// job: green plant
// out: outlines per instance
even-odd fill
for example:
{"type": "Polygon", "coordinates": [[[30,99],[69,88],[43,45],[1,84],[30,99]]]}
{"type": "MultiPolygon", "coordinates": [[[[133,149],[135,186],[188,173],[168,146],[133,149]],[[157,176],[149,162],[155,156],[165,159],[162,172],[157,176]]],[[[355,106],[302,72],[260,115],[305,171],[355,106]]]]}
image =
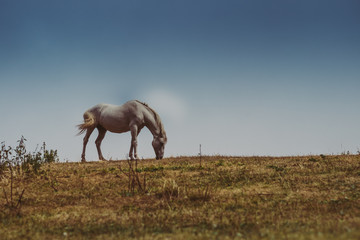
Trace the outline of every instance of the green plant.
{"type": "Polygon", "coordinates": [[[2,178],[5,171],[7,167],[7,166],[10,162],[10,157],[12,154],[12,148],[10,146],[6,147],[4,142],[1,143],[0,158],[0,179],[2,178]]]}
{"type": "MultiPolygon", "coordinates": [[[[39,151],[35,150],[34,152],[24,155],[22,159],[22,164],[21,164],[24,171],[28,172],[32,171],[36,174],[38,174],[42,164],[47,163],[59,162],[59,159],[57,154],[57,150],[48,150],[47,151],[45,141],[39,151]]],[[[20,150],[24,153],[26,153],[25,147],[23,150],[20,150]]]]}
{"type": "Polygon", "coordinates": [[[220,167],[220,166],[224,166],[224,161],[225,160],[221,159],[215,164],[215,166],[220,167]]]}
{"type": "Polygon", "coordinates": [[[280,171],[280,172],[285,170],[285,168],[283,167],[276,166],[272,165],[268,165],[267,167],[273,169],[278,172],[280,171]]]}
{"type": "Polygon", "coordinates": [[[319,160],[313,157],[312,157],[308,159],[310,162],[318,162],[319,160]]]}

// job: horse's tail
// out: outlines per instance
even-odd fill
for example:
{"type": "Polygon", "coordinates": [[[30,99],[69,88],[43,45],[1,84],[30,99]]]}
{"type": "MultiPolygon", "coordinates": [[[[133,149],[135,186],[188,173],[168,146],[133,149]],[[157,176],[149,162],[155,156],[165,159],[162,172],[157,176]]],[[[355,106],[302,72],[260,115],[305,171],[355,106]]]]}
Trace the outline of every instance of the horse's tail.
{"type": "Polygon", "coordinates": [[[81,135],[83,133],[89,128],[93,127],[95,125],[96,121],[95,117],[91,112],[87,111],[88,112],[85,112],[83,116],[84,118],[84,123],[77,125],[79,131],[77,135],[81,135]]]}

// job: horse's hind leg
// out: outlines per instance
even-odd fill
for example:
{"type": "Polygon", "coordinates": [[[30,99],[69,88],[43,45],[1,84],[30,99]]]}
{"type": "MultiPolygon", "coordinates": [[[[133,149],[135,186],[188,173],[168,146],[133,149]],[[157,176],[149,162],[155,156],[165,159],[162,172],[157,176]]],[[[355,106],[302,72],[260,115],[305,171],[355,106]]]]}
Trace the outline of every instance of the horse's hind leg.
{"type": "Polygon", "coordinates": [[[103,156],[101,150],[101,143],[104,137],[107,130],[104,128],[100,126],[97,127],[97,128],[99,132],[99,134],[96,140],[95,139],[95,143],[97,148],[99,159],[100,160],[106,161],[106,160],[103,156]]]}
{"type": "Polygon", "coordinates": [[[86,146],[88,142],[89,138],[92,133],[94,129],[94,127],[90,128],[87,129],[85,137],[83,139],[83,149],[81,157],[82,161],[81,159],[82,162],[86,162],[85,156],[86,146]]]}

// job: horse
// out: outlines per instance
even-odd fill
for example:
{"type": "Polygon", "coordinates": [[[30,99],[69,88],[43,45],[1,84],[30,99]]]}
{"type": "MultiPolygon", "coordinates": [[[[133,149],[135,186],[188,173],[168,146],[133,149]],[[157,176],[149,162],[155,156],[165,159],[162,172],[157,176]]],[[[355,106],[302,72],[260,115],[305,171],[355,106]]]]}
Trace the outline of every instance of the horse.
{"type": "Polygon", "coordinates": [[[83,149],[81,157],[81,162],[86,162],[85,156],[86,146],[91,135],[96,127],[98,131],[98,136],[95,142],[99,158],[99,160],[107,161],[103,156],[100,148],[102,140],[103,140],[107,131],[115,133],[122,133],[131,131],[131,144],[129,154],[130,159],[138,159],[137,150],[137,137],[144,126],[146,126],[153,135],[153,139],[152,144],[157,160],[162,159],[164,155],[164,149],[167,142],[167,137],[159,115],[150,107],[146,103],[136,100],[131,100],[120,106],[109,104],[99,104],[89,109],[83,114],[84,122],[81,124],[77,125],[79,131],[77,135],[80,135],[86,131],[85,137],[83,139],[83,149]]]}

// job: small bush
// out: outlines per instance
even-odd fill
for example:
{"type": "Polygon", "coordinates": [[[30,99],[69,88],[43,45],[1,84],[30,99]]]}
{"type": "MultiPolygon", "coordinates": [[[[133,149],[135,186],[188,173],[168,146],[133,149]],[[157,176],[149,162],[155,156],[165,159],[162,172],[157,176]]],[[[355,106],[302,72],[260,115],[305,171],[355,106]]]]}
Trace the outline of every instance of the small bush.
{"type": "Polygon", "coordinates": [[[26,139],[22,136],[20,140],[19,139],[18,144],[14,149],[10,146],[6,147],[5,142],[1,142],[0,159],[0,176],[7,167],[10,166],[15,167],[19,174],[21,170],[22,172],[29,173],[34,172],[32,173],[38,174],[42,164],[47,163],[58,162],[59,158],[57,154],[57,150],[48,150],[47,151],[45,141],[39,151],[35,150],[34,152],[27,152],[25,145],[26,139]]]}
{"type": "Polygon", "coordinates": [[[31,153],[27,153],[25,145],[26,138],[21,137],[16,147],[6,146],[4,141],[1,143],[0,156],[0,177],[2,190],[5,201],[2,212],[11,215],[20,215],[22,201],[25,190],[23,186],[24,178],[24,174],[28,174],[32,173],[39,174],[41,165],[44,163],[58,162],[57,150],[46,150],[46,146],[44,142],[39,152],[38,150],[31,153]]]}

